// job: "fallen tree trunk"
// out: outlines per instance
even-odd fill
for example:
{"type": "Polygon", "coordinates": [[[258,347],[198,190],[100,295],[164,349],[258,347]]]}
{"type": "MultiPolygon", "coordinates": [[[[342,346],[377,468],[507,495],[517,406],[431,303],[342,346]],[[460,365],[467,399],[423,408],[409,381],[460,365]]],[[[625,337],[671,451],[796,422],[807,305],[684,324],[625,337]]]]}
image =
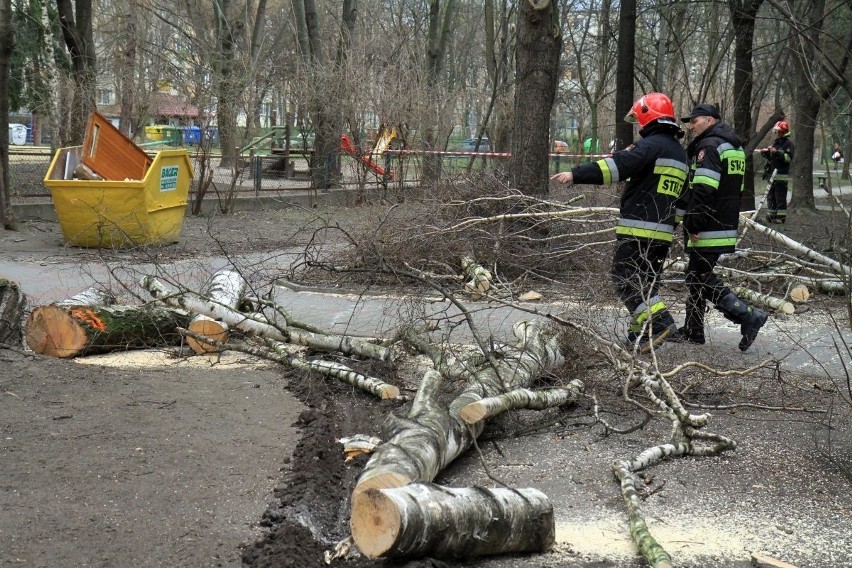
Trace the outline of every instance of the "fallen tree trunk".
{"type": "Polygon", "coordinates": [[[744,287],[734,287],[733,290],[738,296],[751,302],[773,310],[773,311],[788,315],[795,313],[795,307],[792,303],[780,298],[776,298],[769,295],[760,293],[744,287]]]}
{"type": "Polygon", "coordinates": [[[20,289],[18,284],[4,278],[0,278],[0,344],[12,346],[20,346],[22,342],[22,334],[21,325],[26,304],[26,296],[20,289]]]}
{"type": "Polygon", "coordinates": [[[211,302],[205,298],[193,292],[182,292],[174,289],[152,276],[145,276],[141,283],[142,287],[150,292],[153,297],[169,305],[195,313],[200,313],[224,322],[245,332],[267,338],[305,346],[325,351],[341,352],[346,355],[358,355],[388,362],[392,357],[392,351],[387,347],[363,340],[342,335],[321,334],[274,324],[261,313],[247,314],[225,306],[211,302]]]}
{"type": "Polygon", "coordinates": [[[843,264],[838,261],[819,253],[799,242],[794,240],[780,232],[760,224],[745,217],[740,218],[749,226],[793,250],[802,254],[807,258],[822,265],[829,267],[838,274],[846,276],[852,275],[852,268],[843,264]]]}
{"type": "MultiPolygon", "coordinates": [[[[240,273],[232,270],[224,269],[215,273],[212,277],[205,294],[211,301],[235,310],[240,304],[243,298],[247,287],[247,283],[240,273]]],[[[187,329],[198,336],[205,336],[214,339],[221,344],[227,343],[229,336],[229,327],[227,323],[204,314],[196,314],[190,322],[187,329]]],[[[187,343],[194,352],[200,354],[219,351],[220,348],[187,335],[187,343]]]]}
{"type": "Polygon", "coordinates": [[[92,286],[69,298],[52,303],[53,305],[62,307],[79,306],[107,306],[116,304],[116,298],[112,293],[92,286]]]}
{"type": "Polygon", "coordinates": [[[447,407],[439,403],[437,396],[443,376],[435,369],[426,371],[407,417],[403,418],[392,415],[388,418],[383,436],[386,442],[379,447],[365,466],[353,492],[353,501],[357,494],[368,489],[398,487],[417,481],[432,481],[438,473],[469,448],[484,428],[485,421],[469,426],[459,417],[461,408],[473,402],[502,393],[506,390],[525,387],[541,374],[552,369],[563,361],[557,342],[558,334],[539,321],[518,321],[512,328],[519,341],[513,353],[505,353],[496,366],[489,366],[471,375],[463,392],[447,407]]]}
{"type": "Polygon", "coordinates": [[[26,323],[26,342],[35,353],[62,358],[130,349],[173,345],[179,342],[181,337],[176,328],[187,326],[190,315],[184,311],[151,305],[133,306],[68,306],[47,305],[34,308],[26,323]]]}
{"type": "Polygon", "coordinates": [[[583,383],[577,379],[573,379],[566,388],[557,388],[535,391],[527,389],[517,389],[497,396],[486,398],[469,404],[461,409],[460,416],[467,424],[473,424],[499,415],[510,410],[527,408],[539,410],[558,406],[574,401],[584,389],[583,383]]]}
{"type": "Polygon", "coordinates": [[[442,558],[462,558],[510,552],[542,552],[551,548],[555,541],[555,527],[552,504],[544,494],[537,489],[471,488],[448,488],[426,483],[417,483],[398,488],[369,490],[360,495],[353,504],[351,524],[353,539],[360,550],[369,557],[407,557],[427,555],[442,558]]]}

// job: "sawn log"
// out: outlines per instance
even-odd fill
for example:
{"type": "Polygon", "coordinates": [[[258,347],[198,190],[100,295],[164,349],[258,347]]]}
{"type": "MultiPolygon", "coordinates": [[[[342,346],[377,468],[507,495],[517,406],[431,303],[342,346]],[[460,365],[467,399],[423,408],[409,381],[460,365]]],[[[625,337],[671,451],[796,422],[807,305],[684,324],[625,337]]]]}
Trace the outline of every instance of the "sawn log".
{"type": "MultiPolygon", "coordinates": [[[[212,276],[205,295],[211,301],[232,309],[236,310],[243,298],[247,287],[247,283],[240,273],[232,270],[222,269],[212,276]]],[[[187,329],[195,334],[212,338],[221,344],[228,343],[230,327],[227,323],[204,314],[196,314],[190,322],[187,329]]],[[[195,353],[218,352],[219,348],[210,343],[206,343],[188,335],[187,344],[195,353]]]]}
{"type": "Polygon", "coordinates": [[[512,552],[544,552],[555,543],[555,528],[552,504],[541,491],[529,488],[520,489],[492,488],[448,488],[429,483],[415,483],[400,488],[372,489],[360,494],[353,503],[351,522],[352,536],[361,552],[370,557],[414,557],[426,555],[442,558],[460,558],[512,552]]]}
{"type": "Polygon", "coordinates": [[[40,354],[63,358],[122,350],[173,345],[180,342],[181,337],[175,328],[188,326],[189,314],[185,311],[149,305],[135,306],[75,306],[43,305],[35,308],[27,320],[25,334],[27,343],[32,350],[40,354]]]}

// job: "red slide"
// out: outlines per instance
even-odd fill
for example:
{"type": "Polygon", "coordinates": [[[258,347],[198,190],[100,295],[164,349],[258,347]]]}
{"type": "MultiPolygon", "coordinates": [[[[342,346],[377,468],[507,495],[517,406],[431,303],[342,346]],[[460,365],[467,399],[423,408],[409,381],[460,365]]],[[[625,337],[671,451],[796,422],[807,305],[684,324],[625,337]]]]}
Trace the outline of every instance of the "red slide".
{"type": "Polygon", "coordinates": [[[362,161],[366,165],[380,176],[384,176],[385,172],[385,169],[374,162],[366,155],[361,155],[360,151],[352,142],[350,138],[347,134],[341,134],[341,150],[346,153],[362,161]]]}

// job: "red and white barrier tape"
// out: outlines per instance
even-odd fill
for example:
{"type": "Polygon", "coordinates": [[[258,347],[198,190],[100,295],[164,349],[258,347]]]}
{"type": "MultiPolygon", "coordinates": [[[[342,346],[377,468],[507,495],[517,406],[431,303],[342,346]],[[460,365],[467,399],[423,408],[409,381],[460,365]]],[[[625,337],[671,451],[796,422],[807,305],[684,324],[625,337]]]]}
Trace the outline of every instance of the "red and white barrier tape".
{"type": "MultiPolygon", "coordinates": [[[[455,151],[439,151],[417,150],[411,150],[387,149],[384,153],[405,154],[429,154],[438,155],[461,156],[477,156],[500,157],[511,157],[512,154],[507,152],[477,152],[455,151]]],[[[549,153],[548,156],[552,157],[577,158],[603,158],[611,156],[611,154],[578,154],[556,153],[549,153]]]]}

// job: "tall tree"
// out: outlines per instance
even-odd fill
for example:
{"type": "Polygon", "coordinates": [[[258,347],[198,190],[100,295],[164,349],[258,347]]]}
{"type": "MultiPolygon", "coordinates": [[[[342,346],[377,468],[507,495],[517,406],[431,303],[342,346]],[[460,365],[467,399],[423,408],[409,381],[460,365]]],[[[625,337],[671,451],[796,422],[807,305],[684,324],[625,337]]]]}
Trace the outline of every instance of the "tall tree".
{"type": "Polygon", "coordinates": [[[562,49],[562,41],[557,8],[553,0],[521,0],[519,8],[517,30],[515,97],[512,138],[512,154],[510,160],[510,181],[515,188],[526,194],[546,194],[549,188],[548,161],[550,118],[559,78],[559,61],[562,49]]]}
{"type": "Polygon", "coordinates": [[[632,142],[633,136],[633,127],[623,119],[630,110],[634,101],[634,72],[635,50],[636,20],[636,0],[622,0],[619,17],[618,54],[616,68],[615,122],[616,144],[618,149],[622,149],[632,142]]]}
{"type": "MultiPolygon", "coordinates": [[[[752,54],[754,42],[755,18],[764,0],[729,0],[728,4],[733,24],[736,41],[735,47],[734,94],[734,103],[733,124],[741,139],[748,141],[752,136],[751,110],[753,87],[753,63],[752,54]]],[[[741,200],[741,208],[751,210],[755,205],[754,175],[746,175],[741,200]]],[[[754,172],[753,148],[746,148],[746,171],[754,172]]]]}
{"type": "MultiPolygon", "coordinates": [[[[428,108],[427,112],[433,117],[441,115],[438,108],[445,103],[439,95],[439,82],[447,44],[451,32],[455,0],[429,0],[429,24],[426,51],[425,66],[426,87],[429,100],[433,101],[433,108],[428,108]]],[[[433,154],[424,154],[422,170],[422,183],[436,182],[440,174],[440,157],[433,154]]],[[[426,120],[426,127],[424,131],[424,144],[427,149],[432,150],[439,149],[438,134],[439,121],[434,119],[426,120]]]]}
{"type": "Polygon", "coordinates": [[[82,144],[86,123],[91,112],[96,110],[96,93],[97,83],[96,54],[93,36],[93,23],[92,0],[56,0],[62,34],[70,66],[70,81],[68,85],[71,89],[68,107],[62,110],[67,115],[58,119],[56,145],[66,146],[82,144]]]}
{"type": "Polygon", "coordinates": [[[4,229],[11,230],[16,228],[16,224],[11,206],[11,194],[9,170],[9,141],[8,137],[9,87],[10,60],[15,40],[15,35],[12,23],[12,11],[11,0],[0,0],[0,134],[0,187],[0,219],[4,229]]]}
{"type": "MultiPolygon", "coordinates": [[[[852,43],[852,32],[847,24],[840,36],[840,44],[846,53],[833,53],[826,49],[826,37],[823,32],[832,24],[831,18],[826,18],[826,0],[806,0],[795,5],[793,13],[787,13],[793,35],[791,47],[794,51],[794,78],[793,118],[791,130],[797,148],[791,165],[792,181],[792,194],[790,209],[815,209],[813,186],[813,158],[815,151],[815,133],[822,104],[827,100],[837,88],[842,87],[852,92],[852,83],[844,77],[850,64],[850,47],[852,43]],[[836,61],[832,61],[834,55],[838,56],[836,61]]],[[[837,5],[832,1],[830,11],[836,18],[843,10],[850,11],[848,2],[837,5]]]]}
{"type": "Polygon", "coordinates": [[[124,25],[126,36],[121,53],[118,82],[119,90],[120,111],[119,128],[124,134],[129,136],[136,126],[133,121],[136,86],[136,79],[135,72],[137,60],[139,9],[138,0],[127,0],[127,11],[124,17],[124,25]]]}

